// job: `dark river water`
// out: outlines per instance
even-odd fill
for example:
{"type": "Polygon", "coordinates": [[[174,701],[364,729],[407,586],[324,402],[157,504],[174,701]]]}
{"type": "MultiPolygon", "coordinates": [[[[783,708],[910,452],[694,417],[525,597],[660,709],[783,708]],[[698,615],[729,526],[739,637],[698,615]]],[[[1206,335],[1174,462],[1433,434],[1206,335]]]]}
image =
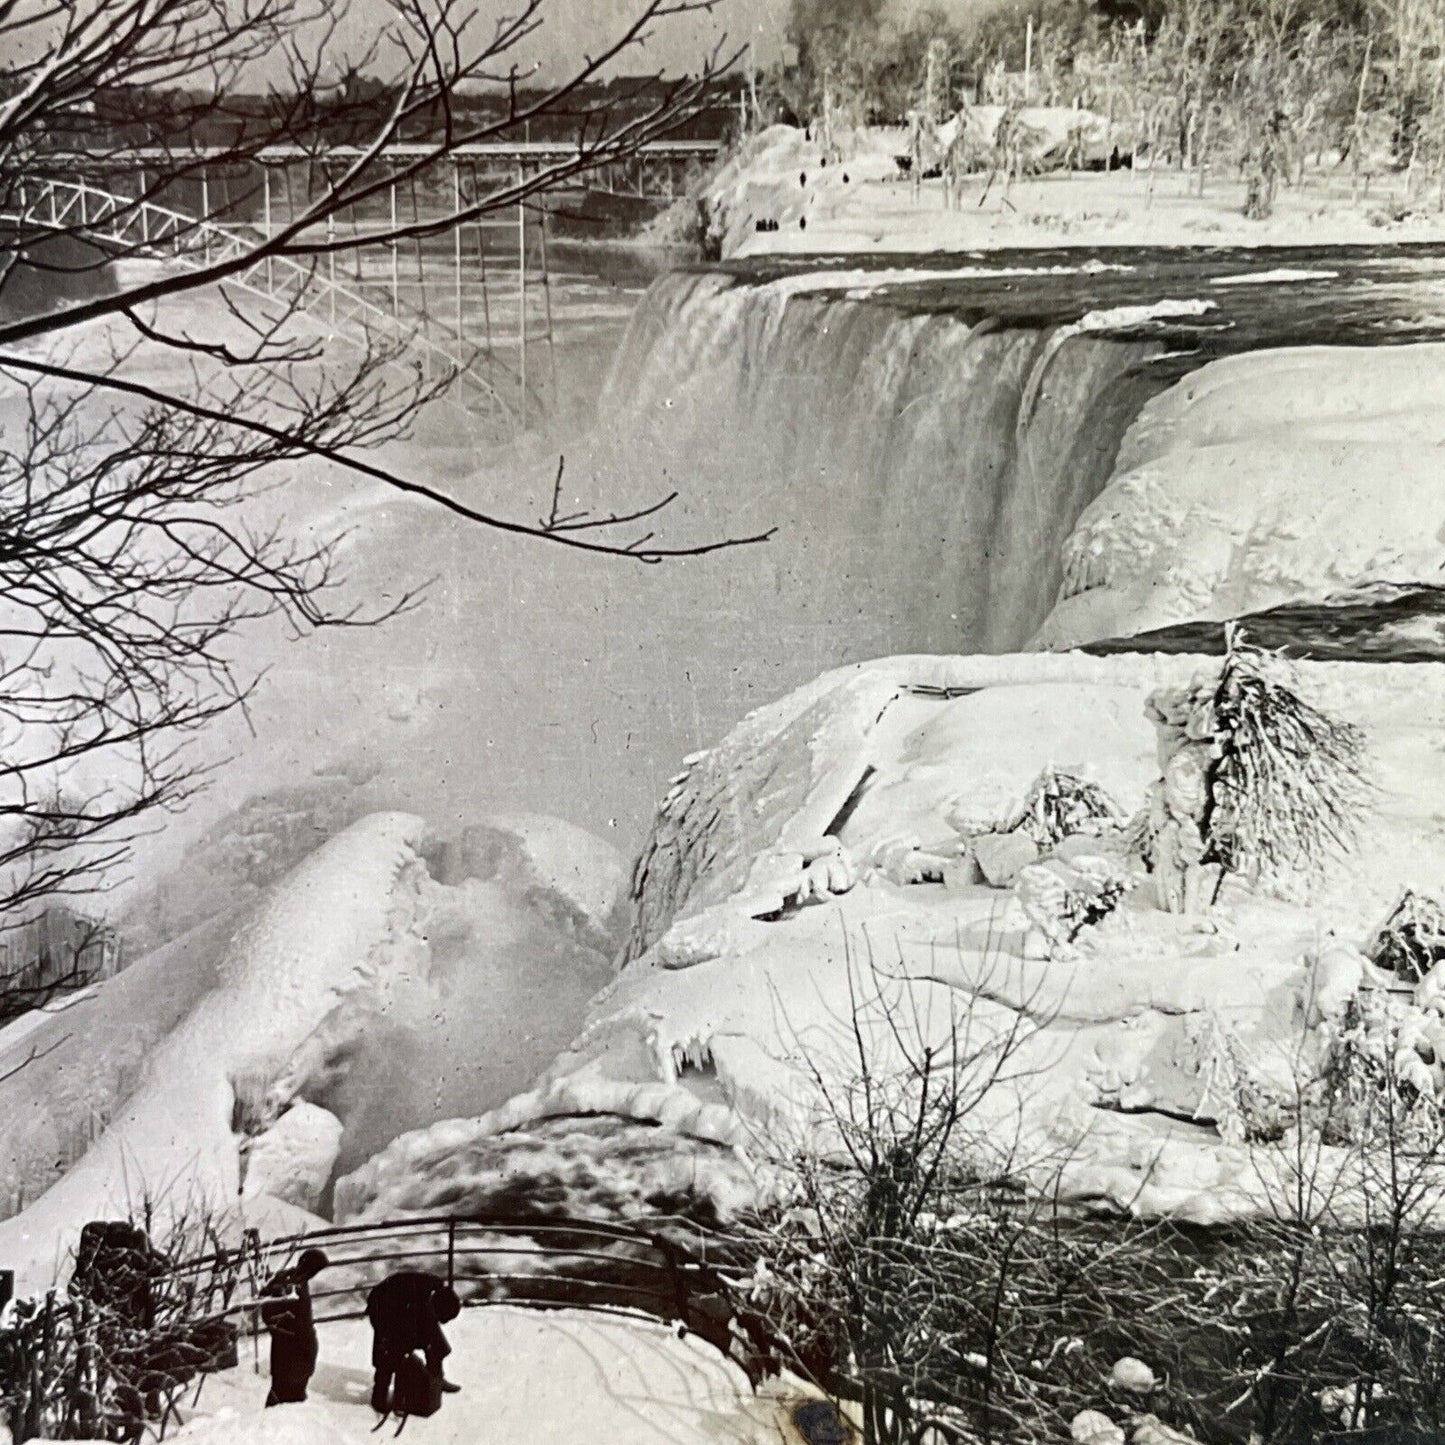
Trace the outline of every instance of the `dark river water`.
{"type": "MultiPolygon", "coordinates": [[[[953,253],[791,256],[742,260],[718,267],[752,283],[828,269],[941,273],[935,282],[910,276],[907,284],[880,287],[877,300],[910,311],[949,311],[979,321],[1037,327],[1072,323],[1089,312],[1197,298],[1214,304],[1199,320],[1152,322],[1146,334],[1212,357],[1266,347],[1309,345],[1389,345],[1445,338],[1445,243],[1372,247],[1196,247],[1142,250],[1137,248],[1027,249],[953,253]],[[947,275],[967,268],[975,275],[947,275]]],[[[1125,323],[1110,332],[1118,337],[1133,334],[1125,323]]]]}

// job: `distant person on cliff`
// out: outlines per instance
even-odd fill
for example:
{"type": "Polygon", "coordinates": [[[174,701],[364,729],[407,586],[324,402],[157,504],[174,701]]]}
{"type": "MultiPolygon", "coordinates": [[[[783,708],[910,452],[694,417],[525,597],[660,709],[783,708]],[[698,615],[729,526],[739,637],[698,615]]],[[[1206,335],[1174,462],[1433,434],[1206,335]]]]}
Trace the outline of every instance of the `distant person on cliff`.
{"type": "Polygon", "coordinates": [[[304,1402],[307,1397],[307,1387],[317,1364],[318,1346],[310,1289],[311,1281],[331,1263],[323,1252],[315,1248],[303,1251],[294,1267],[278,1272],[263,1289],[262,1319],[271,1335],[270,1371],[272,1383],[265,1406],[304,1402]]]}
{"type": "Polygon", "coordinates": [[[374,1371],[373,1408],[384,1416],[392,1407],[392,1384],[405,1358],[419,1352],[425,1357],[426,1369],[442,1392],[455,1393],[461,1388],[443,1377],[443,1361],[452,1350],[441,1326],[458,1318],[461,1306],[457,1295],[443,1280],[421,1271],[407,1270],[393,1274],[372,1289],[367,1298],[366,1312],[374,1332],[372,1360],[374,1371]]]}

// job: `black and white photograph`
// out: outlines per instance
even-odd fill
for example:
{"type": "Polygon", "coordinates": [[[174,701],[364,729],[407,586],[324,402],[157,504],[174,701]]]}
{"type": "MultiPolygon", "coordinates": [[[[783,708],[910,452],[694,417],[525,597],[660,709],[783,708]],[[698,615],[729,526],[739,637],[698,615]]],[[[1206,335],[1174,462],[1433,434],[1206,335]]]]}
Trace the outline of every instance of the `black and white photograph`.
{"type": "Polygon", "coordinates": [[[1445,0],[0,0],[0,1445],[1205,1445],[1441,1445],[1445,1440],[1445,0]]]}

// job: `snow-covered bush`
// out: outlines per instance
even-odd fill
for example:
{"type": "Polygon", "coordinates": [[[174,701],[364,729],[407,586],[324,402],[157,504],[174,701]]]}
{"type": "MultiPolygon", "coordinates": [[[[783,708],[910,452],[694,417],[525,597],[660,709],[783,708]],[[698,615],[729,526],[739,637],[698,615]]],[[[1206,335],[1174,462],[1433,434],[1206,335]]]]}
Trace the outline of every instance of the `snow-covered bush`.
{"type": "Polygon", "coordinates": [[[1303,696],[1292,670],[1283,659],[1246,644],[1234,634],[1211,699],[1214,762],[1209,776],[1210,800],[1204,827],[1206,854],[1227,871],[1257,879],[1319,869],[1329,857],[1344,853],[1354,840],[1367,796],[1365,740],[1359,728],[1316,707],[1303,696]]]}
{"type": "MultiPolygon", "coordinates": [[[[16,1302],[0,1323],[0,1405],[16,1444],[32,1439],[139,1439],[148,1433],[158,1438],[180,1421],[180,1400],[200,1375],[236,1364],[237,1325],[221,1313],[236,1283],[235,1267],[218,1265],[198,1273],[175,1267],[176,1260],[203,1252],[217,1260],[215,1219],[201,1207],[178,1217],[164,1253],[153,1245],[145,1229],[133,1221],[99,1221],[86,1227],[67,1289],[16,1302]]],[[[154,1206],[143,1203],[139,1217],[147,1219],[154,1206]]]]}
{"type": "Polygon", "coordinates": [[[1144,1298],[1164,1297],[1168,1250],[1152,1253],[1156,1236],[1146,1224],[1062,1220],[1043,1194],[1024,1190],[1055,1167],[1046,1144],[1030,1145],[992,1106],[998,1089],[1029,1085],[1023,1050],[1032,1028],[1021,1013],[1012,1025],[988,1004],[956,1003],[942,1024],[926,983],[902,978],[853,957],[848,1012],[837,1019],[836,1037],[811,1028],[798,1042],[799,1066],[811,1082],[794,1128],[774,1127],[756,1143],[763,1172],[774,1180],[769,1204],[742,1223],[744,1254],[731,1280],[735,1307],[750,1337],[767,1340],[780,1360],[836,1396],[856,1402],[865,1445],[895,1445],[933,1438],[1029,1442],[1064,1437],[1082,1409],[1109,1404],[1109,1366],[1126,1350],[1142,1354],[1152,1321],[1136,1333],[1121,1324],[1144,1298]]]}
{"type": "Polygon", "coordinates": [[[1111,858],[1086,855],[1067,860],[1056,858],[1021,868],[1015,884],[1015,893],[1029,921],[1055,949],[1064,950],[1073,944],[1083,930],[1098,923],[1114,911],[1130,886],[1130,880],[1111,858]]]}
{"type": "Polygon", "coordinates": [[[1352,845],[1370,795],[1364,736],[1359,728],[1320,709],[1305,697],[1293,669],[1285,659],[1251,646],[1234,629],[1218,676],[1153,694],[1146,707],[1160,734],[1161,781],[1155,785],[1140,842],[1158,878],[1161,907],[1184,912],[1215,902],[1226,875],[1286,892],[1317,879],[1326,865],[1352,845]]]}
{"type": "Polygon", "coordinates": [[[1021,817],[1015,822],[1042,849],[1052,848],[1065,839],[1080,834],[1093,835],[1123,826],[1127,820],[1125,812],[1099,785],[1069,772],[1048,765],[1033,783],[1026,798],[1021,817]]]}
{"type": "Polygon", "coordinates": [[[1199,1114],[1212,1114],[1221,1137],[1234,1143],[1276,1143],[1300,1117],[1300,1091],[1286,1092],[1279,1087],[1278,1081],[1264,1075],[1256,1066],[1249,1049],[1216,1010],[1204,1011],[1186,1025],[1185,1033],[1190,1046],[1192,1067],[1202,1078],[1199,1114]]]}
{"type": "Polygon", "coordinates": [[[1442,1138],[1441,1096],[1445,1091],[1445,1021],[1432,1011],[1421,1010],[1411,1001],[1380,990],[1361,989],[1346,1007],[1341,1021],[1328,1031],[1320,1110],[1322,1130],[1331,1141],[1369,1145],[1388,1132],[1392,1141],[1413,1153],[1438,1146],[1442,1138]]]}
{"type": "Polygon", "coordinates": [[[1426,977],[1436,965],[1445,959],[1445,909],[1434,899],[1407,889],[1365,952],[1371,962],[1407,983],[1417,983],[1426,977]]]}

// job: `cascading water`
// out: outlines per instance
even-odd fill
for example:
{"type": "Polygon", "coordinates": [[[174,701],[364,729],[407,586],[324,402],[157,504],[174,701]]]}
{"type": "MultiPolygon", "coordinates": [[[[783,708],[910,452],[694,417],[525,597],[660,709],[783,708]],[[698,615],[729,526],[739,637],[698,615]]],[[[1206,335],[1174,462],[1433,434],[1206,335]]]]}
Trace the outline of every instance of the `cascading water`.
{"type": "MultiPolygon", "coordinates": [[[[455,830],[497,811],[562,815],[630,851],[640,841],[681,758],[718,740],[742,715],[838,665],[891,653],[996,651],[1024,645],[1055,602],[1063,544],[1079,513],[1107,481],[1120,440],[1144,400],[1178,372],[1152,362],[1164,340],[1122,340],[1049,322],[995,324],[948,307],[907,307],[833,278],[749,282],[721,273],[683,273],[657,280],[631,319],[589,437],[567,445],[563,507],[625,510],[677,491],[678,503],[649,523],[670,544],[777,530],[771,542],[644,567],[463,527],[434,507],[385,504],[345,558],[356,595],[391,599],[435,575],[423,606],[383,627],[326,634],[282,658],[254,710],[262,736],[276,740],[267,773],[302,780],[284,811],[315,817],[327,833],[370,810],[404,807],[455,830]],[[349,706],[338,707],[336,678],[366,679],[349,706]],[[324,740],[315,740],[315,718],[333,719],[324,740]]],[[[503,515],[538,515],[550,500],[556,453],[531,469],[499,465],[489,473],[449,435],[422,434],[397,463],[503,515]]],[[[196,920],[177,916],[167,938],[196,920]]]]}
{"type": "MultiPolygon", "coordinates": [[[[1047,614],[1059,589],[1061,547],[1079,513],[1106,483],[1123,433],[1145,399],[1169,380],[1147,365],[1162,345],[1036,326],[971,323],[955,313],[913,313],[867,295],[810,289],[805,278],[752,286],[718,273],[672,275],[655,284],[635,317],[603,399],[613,461],[678,479],[694,511],[742,529],[775,525],[779,541],[739,563],[756,581],[754,596],[784,603],[780,625],[843,627],[834,663],[886,651],[985,651],[1020,647],[1047,614]]],[[[763,601],[756,624],[775,608],[763,601]]]]}

